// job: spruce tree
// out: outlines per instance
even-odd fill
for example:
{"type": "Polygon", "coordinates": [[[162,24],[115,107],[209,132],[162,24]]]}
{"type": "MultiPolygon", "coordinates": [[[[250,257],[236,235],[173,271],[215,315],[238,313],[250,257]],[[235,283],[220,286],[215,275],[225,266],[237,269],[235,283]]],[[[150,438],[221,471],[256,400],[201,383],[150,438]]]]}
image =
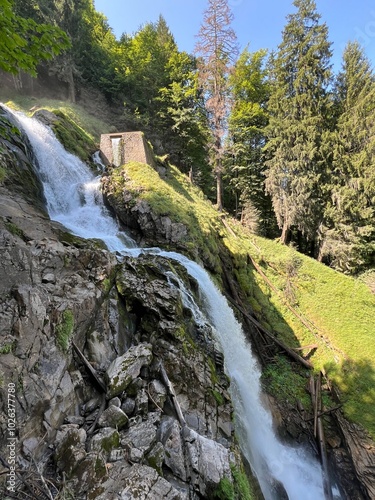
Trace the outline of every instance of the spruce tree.
{"type": "Polygon", "coordinates": [[[279,227],[282,231],[281,242],[287,243],[291,230],[296,230],[308,241],[314,243],[318,229],[322,220],[325,201],[324,194],[325,175],[327,168],[323,145],[327,126],[327,116],[329,105],[329,98],[327,90],[331,77],[330,61],[331,51],[328,39],[328,29],[325,23],[321,23],[314,0],[294,0],[297,12],[288,16],[281,43],[276,54],[271,61],[271,94],[269,104],[270,122],[267,128],[268,142],[266,149],[267,156],[266,189],[271,196],[279,227]]]}
{"type": "Polygon", "coordinates": [[[337,78],[334,89],[335,107],[338,118],[333,145],[333,166],[331,182],[331,197],[326,209],[323,245],[321,251],[321,257],[327,259],[333,267],[347,273],[354,273],[371,266],[375,264],[375,127],[373,118],[375,111],[375,79],[370,64],[358,42],[350,42],[344,52],[342,69],[337,78]]]}

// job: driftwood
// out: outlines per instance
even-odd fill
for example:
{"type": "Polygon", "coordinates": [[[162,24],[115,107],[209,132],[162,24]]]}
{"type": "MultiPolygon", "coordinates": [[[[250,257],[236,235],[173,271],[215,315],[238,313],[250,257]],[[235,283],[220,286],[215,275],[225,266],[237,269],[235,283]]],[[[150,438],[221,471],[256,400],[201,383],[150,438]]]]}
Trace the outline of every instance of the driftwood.
{"type": "Polygon", "coordinates": [[[276,344],[280,347],[292,358],[297,361],[305,367],[312,370],[313,366],[311,363],[300,356],[292,349],[287,346],[273,335],[273,334],[263,327],[256,319],[252,317],[248,314],[232,299],[226,294],[227,299],[243,314],[246,319],[247,319],[276,344]]]}
{"type": "MultiPolygon", "coordinates": [[[[340,405],[317,413],[317,418],[336,411],[342,408],[343,405],[341,403],[340,405]]],[[[315,419],[315,414],[313,417],[305,419],[305,422],[309,422],[315,419]]]]}
{"type": "Polygon", "coordinates": [[[82,362],[91,376],[95,381],[98,386],[102,391],[103,392],[107,392],[107,388],[105,384],[101,378],[99,376],[96,370],[95,370],[87,359],[77,346],[73,340],[72,345],[82,362]]]}
{"type": "Polygon", "coordinates": [[[179,421],[182,427],[184,427],[187,425],[180,406],[175,392],[172,384],[168,377],[168,376],[164,367],[163,363],[160,361],[160,371],[163,382],[167,388],[170,396],[176,411],[178,418],[179,421]]]}

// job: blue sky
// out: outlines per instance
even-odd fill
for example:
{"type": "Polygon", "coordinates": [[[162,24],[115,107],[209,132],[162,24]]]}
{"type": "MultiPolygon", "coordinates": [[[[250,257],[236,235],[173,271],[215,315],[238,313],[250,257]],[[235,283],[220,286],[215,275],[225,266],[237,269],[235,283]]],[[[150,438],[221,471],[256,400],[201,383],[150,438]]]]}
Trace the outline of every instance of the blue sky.
{"type": "MultiPolygon", "coordinates": [[[[96,9],[104,14],[108,19],[109,24],[118,38],[123,32],[131,34],[137,31],[142,24],[156,21],[161,13],[174,36],[180,50],[192,52],[196,41],[195,37],[199,30],[207,4],[207,0],[94,0],[96,9]]],[[[322,17],[322,21],[326,22],[329,28],[329,37],[333,45],[334,54],[333,61],[336,70],[341,67],[341,58],[343,49],[348,41],[356,39],[363,45],[373,66],[375,66],[375,0],[316,0],[317,8],[322,17]]],[[[276,49],[281,40],[281,34],[286,22],[286,15],[295,12],[292,0],[227,0],[234,15],[233,29],[235,29],[241,49],[249,44],[251,52],[261,48],[276,49]]]]}

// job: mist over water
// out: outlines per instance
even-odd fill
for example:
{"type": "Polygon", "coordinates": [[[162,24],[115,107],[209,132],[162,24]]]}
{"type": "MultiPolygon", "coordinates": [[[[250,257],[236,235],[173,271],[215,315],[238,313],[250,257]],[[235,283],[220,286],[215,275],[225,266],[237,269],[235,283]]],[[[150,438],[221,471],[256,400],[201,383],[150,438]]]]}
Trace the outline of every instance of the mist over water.
{"type": "Polygon", "coordinates": [[[322,473],[318,461],[304,448],[284,445],[277,438],[273,429],[271,414],[263,407],[260,379],[260,369],[242,330],[226,300],[213,283],[206,271],[196,263],[177,253],[154,249],[144,249],[136,248],[134,241],[118,228],[117,224],[103,204],[100,188],[100,178],[96,177],[85,164],[64,149],[49,129],[36,120],[17,113],[17,118],[30,139],[38,164],[38,171],[44,187],[48,213],[52,219],[60,222],[73,233],[84,238],[98,238],[104,241],[110,250],[136,257],[143,252],[174,259],[181,263],[198,282],[204,308],[200,309],[192,296],[177,279],[173,280],[173,286],[178,286],[185,304],[191,309],[196,320],[209,322],[213,327],[225,358],[225,369],[231,381],[231,394],[235,410],[236,430],[242,450],[257,477],[266,500],[276,500],[281,497],[275,488],[276,483],[282,484],[290,500],[324,500],[322,473]]]}

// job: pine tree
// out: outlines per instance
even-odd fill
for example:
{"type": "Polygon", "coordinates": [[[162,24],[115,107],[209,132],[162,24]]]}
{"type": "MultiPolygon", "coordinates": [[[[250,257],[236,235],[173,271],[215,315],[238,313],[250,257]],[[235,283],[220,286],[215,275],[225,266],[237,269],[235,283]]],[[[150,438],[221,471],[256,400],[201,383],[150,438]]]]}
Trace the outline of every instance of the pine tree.
{"type": "Polygon", "coordinates": [[[228,80],[230,69],[235,60],[237,52],[236,34],[231,27],[233,16],[226,0],[208,0],[208,6],[204,14],[204,19],[198,34],[198,42],[195,49],[199,59],[199,74],[205,98],[205,103],[209,118],[212,137],[212,163],[217,183],[217,206],[220,211],[223,207],[223,191],[222,186],[224,137],[226,130],[226,123],[229,105],[228,80]]]}
{"type": "Polygon", "coordinates": [[[375,126],[373,118],[375,111],[375,79],[370,64],[358,42],[350,42],[344,52],[342,69],[337,78],[334,90],[336,112],[338,117],[336,131],[334,135],[333,160],[333,167],[331,183],[331,198],[326,210],[323,245],[321,251],[321,258],[326,258],[336,269],[349,273],[354,273],[375,264],[375,126]]]}
{"type": "Polygon", "coordinates": [[[325,202],[324,193],[325,175],[327,168],[323,145],[327,126],[327,116],[329,105],[329,97],[327,91],[331,76],[330,63],[331,53],[327,25],[321,23],[314,0],[295,0],[296,13],[288,16],[288,22],[283,32],[283,38],[278,51],[272,59],[271,66],[272,84],[269,105],[270,121],[267,131],[269,141],[266,147],[267,157],[266,188],[272,199],[273,205],[279,226],[282,230],[281,241],[287,243],[291,229],[295,229],[309,241],[313,243],[322,220],[325,202]]]}

